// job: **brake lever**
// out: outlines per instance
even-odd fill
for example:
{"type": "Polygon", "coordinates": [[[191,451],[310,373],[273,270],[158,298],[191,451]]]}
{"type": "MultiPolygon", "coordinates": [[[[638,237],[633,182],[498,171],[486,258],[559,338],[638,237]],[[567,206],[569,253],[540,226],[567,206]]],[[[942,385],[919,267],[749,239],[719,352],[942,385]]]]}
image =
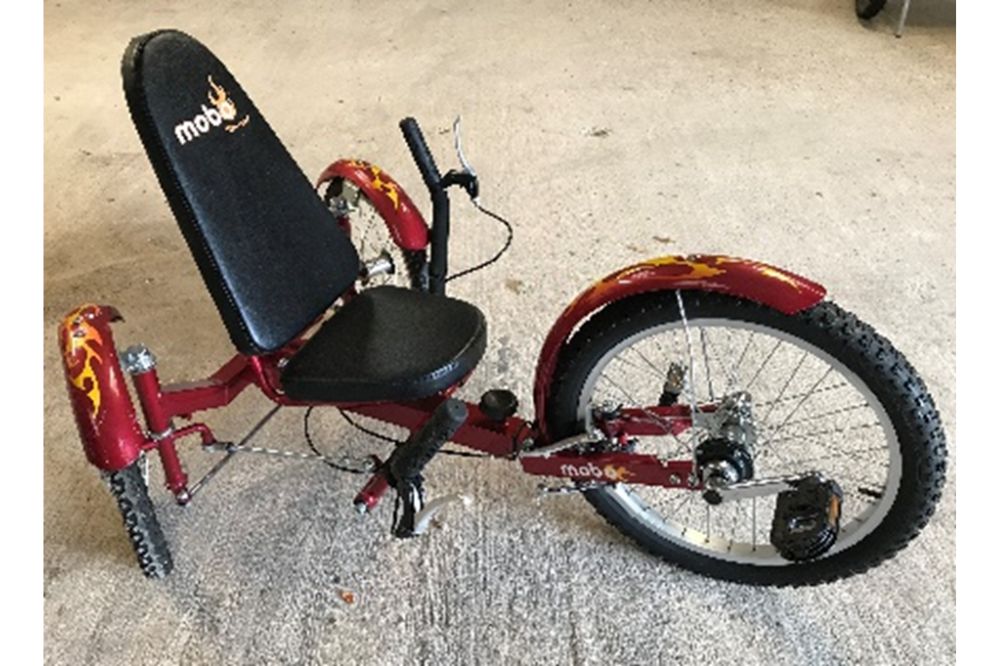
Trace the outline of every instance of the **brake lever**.
{"type": "Polygon", "coordinates": [[[478,177],[476,172],[466,158],[462,148],[461,135],[461,115],[457,115],[453,123],[453,131],[455,147],[459,161],[465,171],[469,173],[474,178],[478,177]]]}
{"type": "Polygon", "coordinates": [[[468,161],[462,149],[461,136],[461,117],[459,114],[453,123],[452,132],[453,130],[456,151],[462,170],[450,170],[441,178],[441,185],[446,188],[455,185],[462,187],[469,196],[475,206],[479,208],[479,187],[477,173],[468,161]]]}

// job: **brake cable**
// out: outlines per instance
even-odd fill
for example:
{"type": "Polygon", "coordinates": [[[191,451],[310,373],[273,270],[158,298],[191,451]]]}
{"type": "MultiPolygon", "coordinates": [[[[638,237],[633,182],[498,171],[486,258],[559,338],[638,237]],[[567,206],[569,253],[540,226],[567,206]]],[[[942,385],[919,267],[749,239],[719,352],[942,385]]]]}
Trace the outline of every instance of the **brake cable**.
{"type": "Polygon", "coordinates": [[[508,221],[496,213],[480,205],[477,198],[472,200],[473,205],[483,214],[499,222],[506,227],[507,233],[507,237],[501,249],[490,259],[472,267],[461,271],[445,278],[445,283],[447,283],[485,268],[497,262],[508,249],[512,243],[513,237],[513,228],[509,221],[508,221]]]}

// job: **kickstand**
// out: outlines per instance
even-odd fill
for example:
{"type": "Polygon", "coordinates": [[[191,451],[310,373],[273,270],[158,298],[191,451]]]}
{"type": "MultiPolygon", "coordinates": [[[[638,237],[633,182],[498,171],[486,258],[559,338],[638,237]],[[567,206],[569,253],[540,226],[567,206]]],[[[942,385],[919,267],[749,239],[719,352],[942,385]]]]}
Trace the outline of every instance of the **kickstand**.
{"type": "Polygon", "coordinates": [[[905,25],[908,15],[911,3],[911,0],[904,0],[903,6],[895,34],[898,39],[902,36],[905,25]]]}

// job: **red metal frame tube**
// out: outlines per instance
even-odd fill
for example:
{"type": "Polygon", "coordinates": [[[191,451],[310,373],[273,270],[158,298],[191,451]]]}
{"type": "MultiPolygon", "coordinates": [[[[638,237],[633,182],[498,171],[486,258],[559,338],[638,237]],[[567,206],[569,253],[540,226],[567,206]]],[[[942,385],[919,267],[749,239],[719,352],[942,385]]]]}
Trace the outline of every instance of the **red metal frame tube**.
{"type": "Polygon", "coordinates": [[[546,457],[520,457],[522,469],[529,474],[569,478],[575,480],[590,480],[599,482],[624,483],[696,490],[702,487],[694,474],[694,463],[690,460],[662,460],[654,455],[625,452],[609,452],[589,455],[557,454],[546,457]]]}
{"type": "Polygon", "coordinates": [[[236,355],[209,378],[201,381],[170,384],[161,388],[160,399],[164,412],[172,416],[182,416],[209,409],[227,406],[248,386],[254,383],[254,376],[247,357],[242,355],[236,355]]]}
{"type": "Polygon", "coordinates": [[[161,387],[155,367],[132,374],[133,381],[151,438],[160,457],[167,486],[181,502],[186,502],[188,495],[187,485],[188,479],[176,451],[175,440],[178,436],[173,430],[171,415],[165,408],[162,399],[161,387]]]}
{"type": "Polygon", "coordinates": [[[366,484],[359,492],[355,498],[353,503],[358,510],[363,513],[372,511],[377,505],[382,497],[390,487],[388,479],[384,472],[380,471],[372,475],[366,484]]]}

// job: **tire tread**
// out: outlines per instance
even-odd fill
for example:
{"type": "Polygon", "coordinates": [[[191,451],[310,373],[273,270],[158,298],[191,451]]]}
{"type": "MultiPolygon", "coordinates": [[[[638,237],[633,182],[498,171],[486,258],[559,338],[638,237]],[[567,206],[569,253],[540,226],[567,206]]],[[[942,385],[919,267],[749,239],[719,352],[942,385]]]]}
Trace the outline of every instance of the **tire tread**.
{"type": "Polygon", "coordinates": [[[124,469],[109,474],[108,483],[122,517],[125,528],[143,574],[150,578],[161,578],[166,576],[173,570],[173,562],[169,547],[157,517],[138,463],[136,462],[124,469]]]}

